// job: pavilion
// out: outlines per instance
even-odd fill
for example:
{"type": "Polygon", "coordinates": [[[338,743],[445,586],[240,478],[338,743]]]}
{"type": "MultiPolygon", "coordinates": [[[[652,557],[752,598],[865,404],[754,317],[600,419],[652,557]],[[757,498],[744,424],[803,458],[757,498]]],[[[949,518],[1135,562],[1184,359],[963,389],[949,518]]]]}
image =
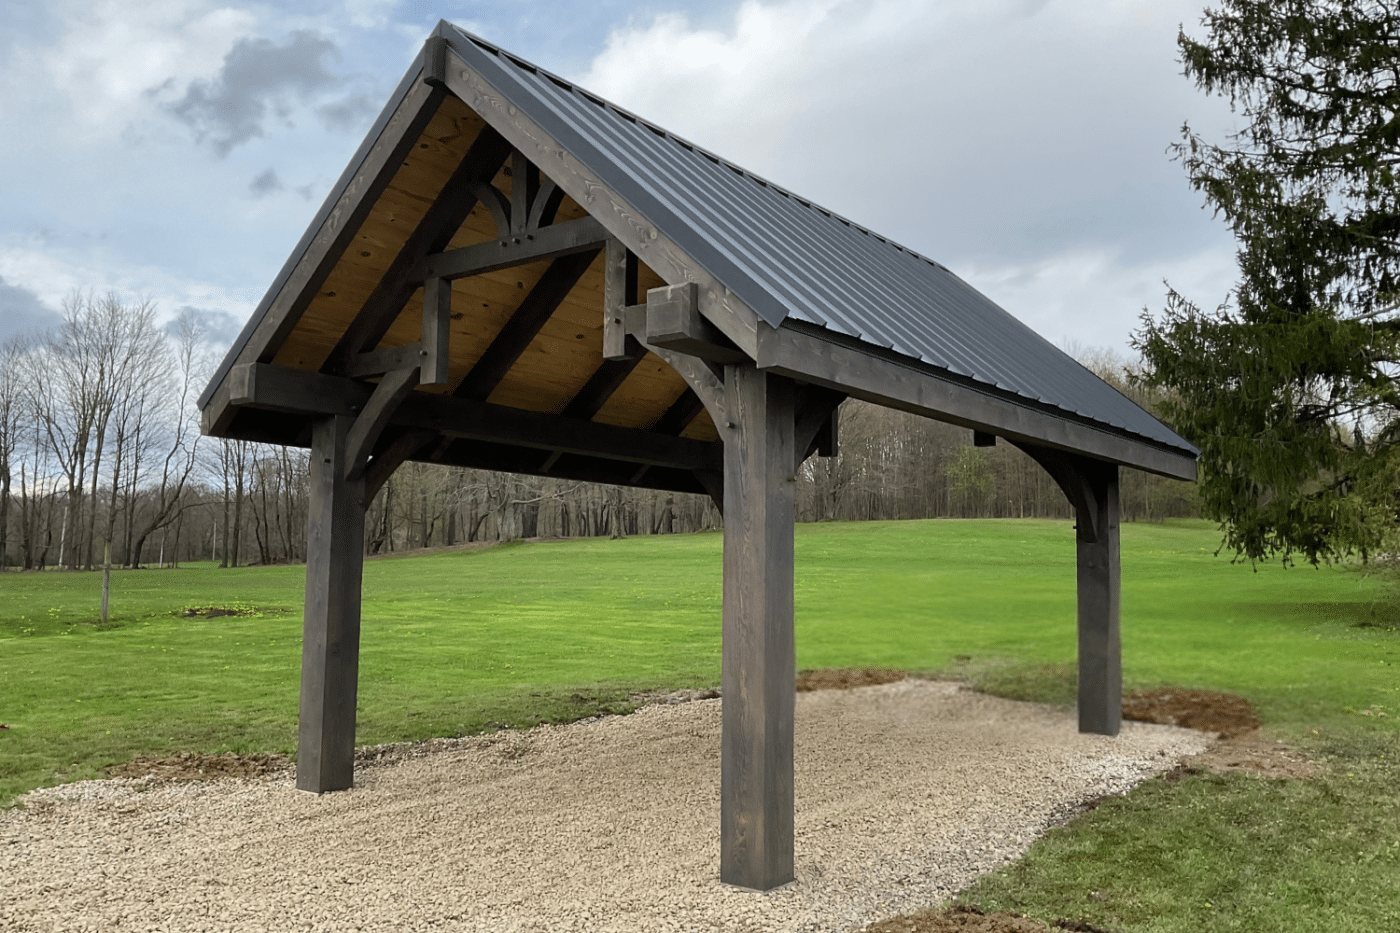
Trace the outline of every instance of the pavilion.
{"type": "Polygon", "coordinates": [[[1033,457],[1062,487],[1077,515],[1079,729],[1114,736],[1120,727],[1119,467],[1194,480],[1198,450],[943,267],[444,21],[435,29],[199,400],[206,435],[310,448],[309,535],[296,786],[316,793],[349,788],[353,777],[365,509],[383,483],[406,460],[707,494],[723,511],[721,880],[766,891],[794,878],[794,477],[806,457],[837,452],[837,405],[856,398],[968,427],[979,446],[1005,439],[1033,457]]]}

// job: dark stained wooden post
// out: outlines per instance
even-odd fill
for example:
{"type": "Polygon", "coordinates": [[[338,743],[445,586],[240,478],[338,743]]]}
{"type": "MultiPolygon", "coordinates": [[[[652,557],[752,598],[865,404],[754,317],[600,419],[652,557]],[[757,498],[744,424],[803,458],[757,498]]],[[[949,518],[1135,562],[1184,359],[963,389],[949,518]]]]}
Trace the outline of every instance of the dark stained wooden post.
{"type": "Polygon", "coordinates": [[[297,770],[297,788],[318,793],[349,788],[353,782],[365,510],[363,477],[347,480],[347,444],[354,419],[334,415],[314,423],[310,462],[307,566],[297,770]]]}
{"type": "Polygon", "coordinates": [[[795,706],[794,590],[794,462],[795,386],[790,380],[756,369],[752,364],[726,365],[727,425],[720,425],[724,442],[724,575],[722,655],[721,881],[764,892],[794,879],[794,802],[793,737],[795,706]]]}
{"type": "Polygon", "coordinates": [[[1079,732],[1114,736],[1120,732],[1122,692],[1120,619],[1119,466],[1077,454],[1023,442],[1011,441],[1045,469],[1065,493],[1076,513],[1078,620],[1078,677],[1077,692],[1079,732]]]}
{"type": "Polygon", "coordinates": [[[1120,732],[1122,695],[1120,619],[1119,472],[1117,465],[1081,459],[1078,465],[1091,495],[1077,509],[1078,659],[1078,715],[1080,732],[1114,736],[1120,732]]]}

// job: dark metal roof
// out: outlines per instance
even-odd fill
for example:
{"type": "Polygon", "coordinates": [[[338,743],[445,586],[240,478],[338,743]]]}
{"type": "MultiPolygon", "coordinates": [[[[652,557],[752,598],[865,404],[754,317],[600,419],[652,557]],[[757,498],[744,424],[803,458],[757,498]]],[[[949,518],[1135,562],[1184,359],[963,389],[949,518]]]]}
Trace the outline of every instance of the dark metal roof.
{"type": "Polygon", "coordinates": [[[940,370],[1193,454],[1198,450],[1045,339],[941,265],[763,179],[445,21],[437,28],[455,52],[600,180],[628,202],[773,327],[797,320],[894,352],[940,370]]]}

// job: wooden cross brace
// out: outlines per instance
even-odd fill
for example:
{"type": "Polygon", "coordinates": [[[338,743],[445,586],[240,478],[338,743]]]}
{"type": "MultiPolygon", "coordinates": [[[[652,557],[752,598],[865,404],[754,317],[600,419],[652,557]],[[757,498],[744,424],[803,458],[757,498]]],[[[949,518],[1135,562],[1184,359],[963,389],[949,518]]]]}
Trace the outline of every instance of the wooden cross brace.
{"type": "MultiPolygon", "coordinates": [[[[346,441],[345,480],[358,481],[365,477],[373,448],[401,402],[419,385],[442,385],[449,381],[449,349],[452,285],[444,278],[432,278],[424,282],[421,337],[418,343],[361,354],[351,360],[351,375],[384,374],[369,399],[356,417],[346,441]]],[[[376,490],[402,462],[379,464],[376,457],[376,490]]],[[[402,455],[404,459],[415,451],[415,446],[402,455]]],[[[373,494],[367,492],[366,505],[373,494]]]]}

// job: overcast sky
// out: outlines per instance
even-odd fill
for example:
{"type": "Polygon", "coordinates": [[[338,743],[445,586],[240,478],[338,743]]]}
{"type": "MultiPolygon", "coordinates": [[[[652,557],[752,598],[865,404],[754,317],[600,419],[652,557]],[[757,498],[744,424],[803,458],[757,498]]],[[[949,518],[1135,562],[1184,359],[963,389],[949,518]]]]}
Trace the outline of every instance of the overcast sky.
{"type": "Polygon", "coordinates": [[[1234,281],[1232,240],[1165,152],[1185,122],[1220,139],[1234,126],[1228,107],[1201,94],[1181,73],[1175,42],[1179,24],[1197,35],[1204,0],[656,0],[437,2],[430,0],[336,0],[271,4],[193,0],[0,0],[0,337],[51,324],[74,289],[153,299],[166,317],[189,305],[205,313],[226,345],[246,321],[438,18],[448,19],[782,185],[944,264],[1053,342],[1126,352],[1142,309],[1161,309],[1166,280],[1202,305],[1218,305],[1234,281]]]}

